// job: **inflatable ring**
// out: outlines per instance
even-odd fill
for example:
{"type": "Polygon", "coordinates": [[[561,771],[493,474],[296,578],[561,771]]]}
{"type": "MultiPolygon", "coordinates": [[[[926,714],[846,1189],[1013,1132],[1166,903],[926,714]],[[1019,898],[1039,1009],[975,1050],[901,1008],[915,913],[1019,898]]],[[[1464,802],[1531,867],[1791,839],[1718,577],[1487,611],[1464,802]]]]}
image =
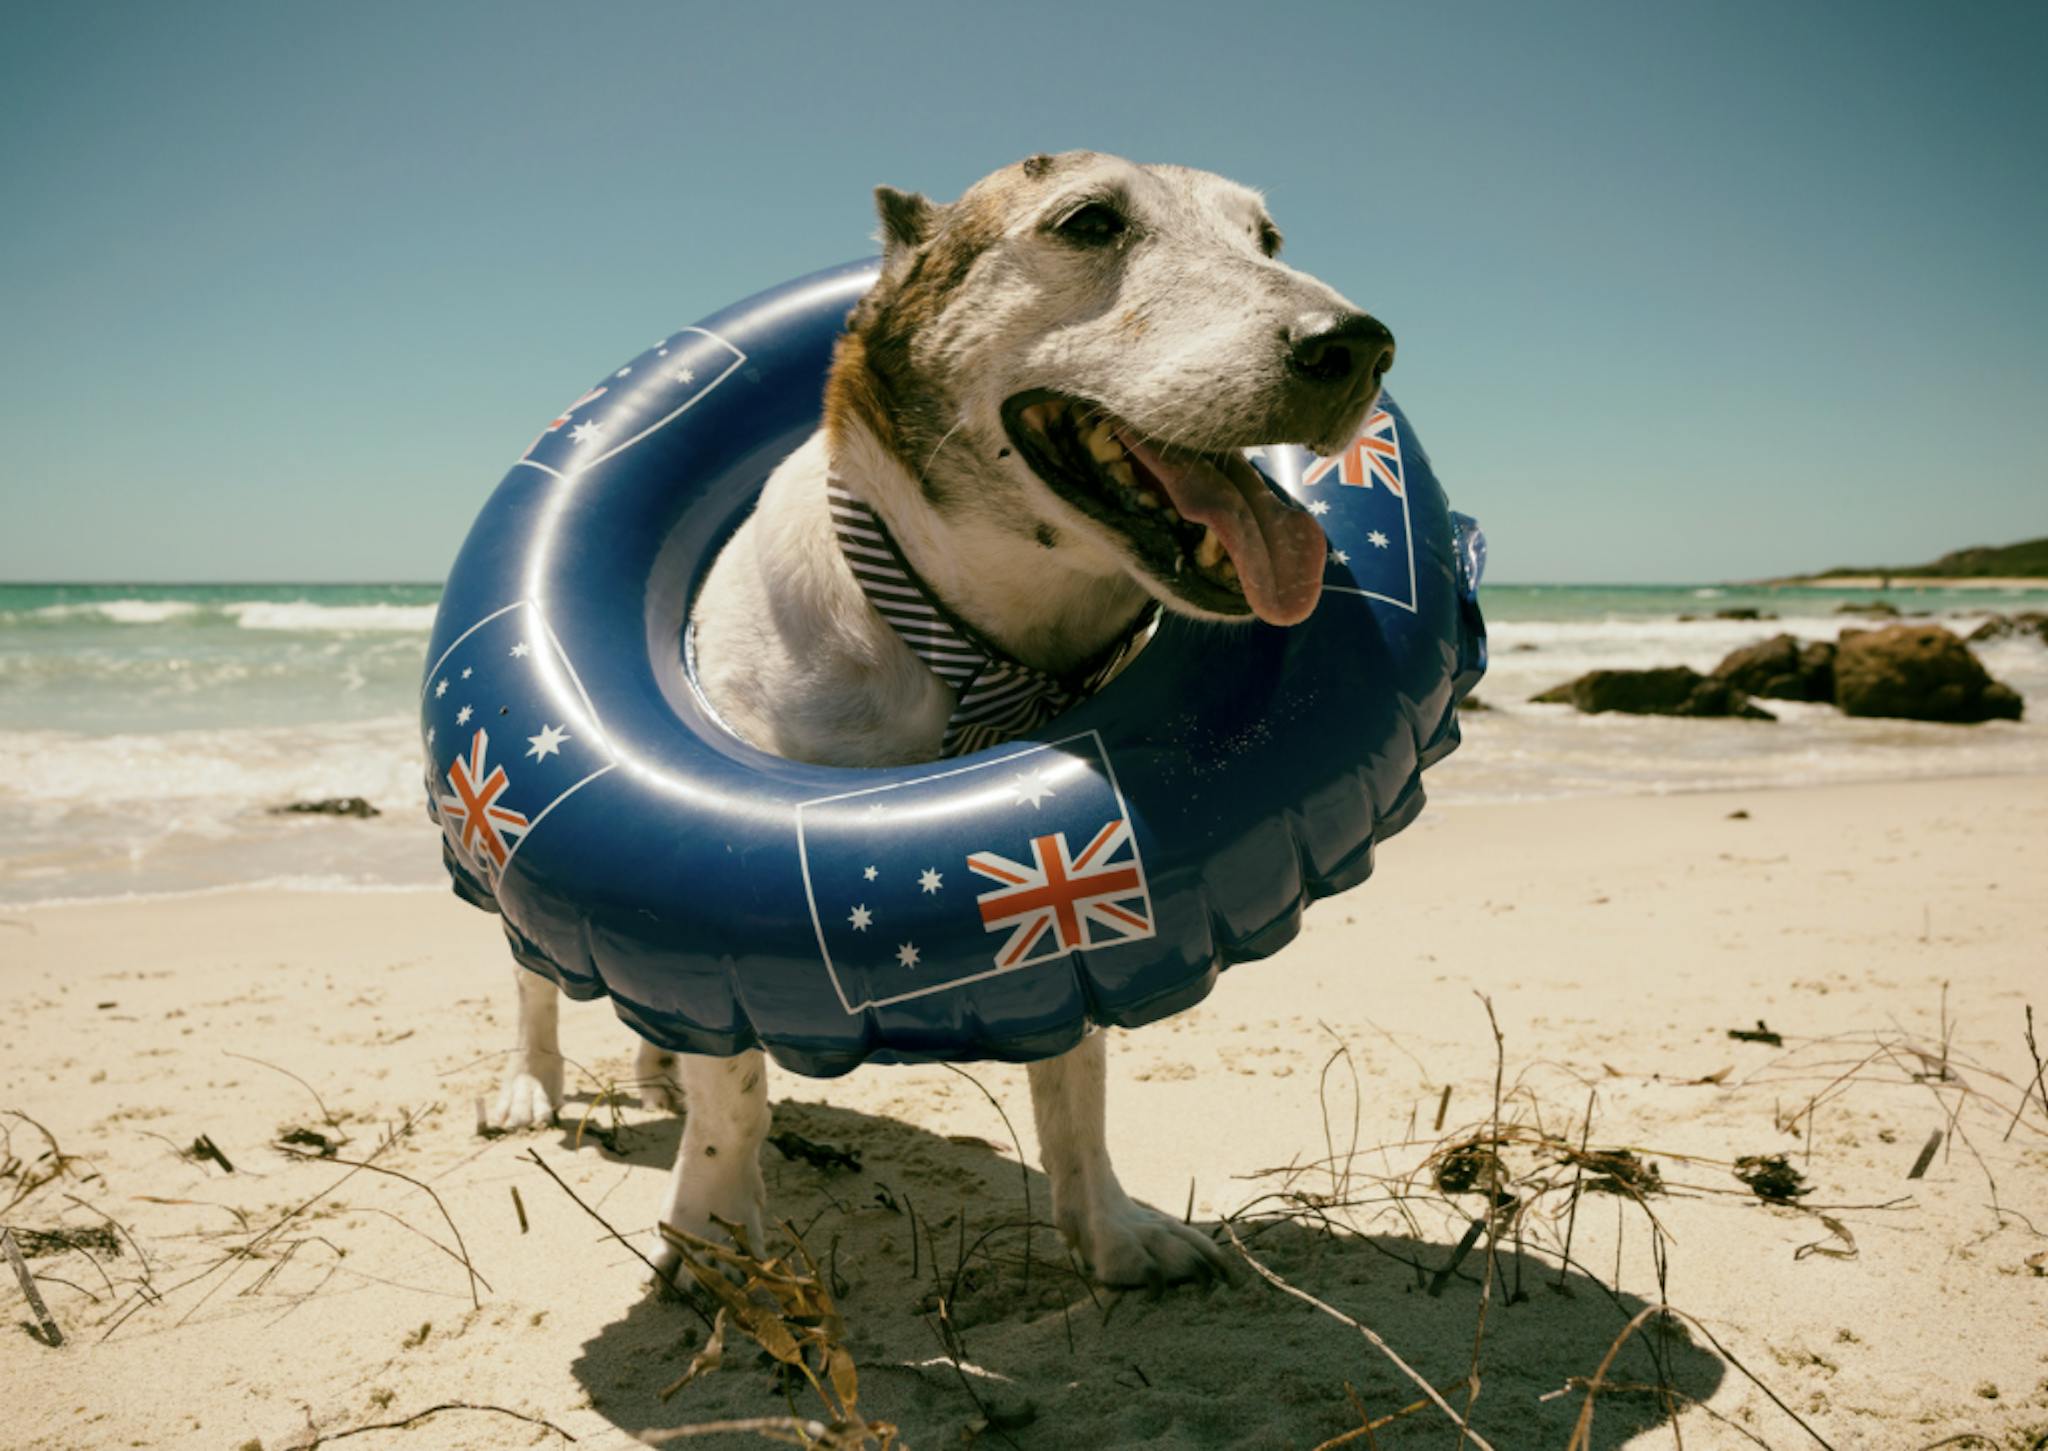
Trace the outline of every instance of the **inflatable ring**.
{"type": "Polygon", "coordinates": [[[500,916],[517,960],[580,1000],[607,993],[632,1029],[667,1049],[725,1056],[757,1045],[800,1074],[835,1076],[864,1061],[1027,1060],[1063,1053],[1093,1024],[1142,1025],[1197,1003],[1227,964],[1269,956],[1295,936],[1305,904],[1365,880],[1377,841],[1406,826],[1424,802],[1419,774],[1458,743],[1456,703],[1484,670],[1484,632],[1475,597],[1485,546],[1472,522],[1452,513],[1401,411],[1388,399],[1340,458],[1276,448],[1256,462],[1321,517],[1333,544],[1323,600],[1309,621],[1291,629],[1205,625],[1170,615],[1119,678],[1033,736],[970,756],[896,769],[831,769],[764,755],[726,730],[693,683],[685,626],[691,597],[773,468],[817,427],[833,339],[876,268],[862,262],[788,283],[669,336],[590,390],[536,438],[489,499],[455,562],[439,607],[420,701],[429,801],[457,893],[500,916]]]}

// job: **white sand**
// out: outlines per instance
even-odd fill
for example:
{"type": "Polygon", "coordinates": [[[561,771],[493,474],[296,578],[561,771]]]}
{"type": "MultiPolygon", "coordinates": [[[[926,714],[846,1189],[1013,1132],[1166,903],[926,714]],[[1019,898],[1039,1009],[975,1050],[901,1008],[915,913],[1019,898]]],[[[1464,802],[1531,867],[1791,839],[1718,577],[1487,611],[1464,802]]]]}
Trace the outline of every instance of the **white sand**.
{"type": "MultiPolygon", "coordinates": [[[[1325,1232],[1242,1224],[1262,1262],[1368,1325],[1441,1386],[1470,1366],[1484,1248],[1433,1298],[1404,1259],[1440,1268],[1481,1199],[1434,1196],[1417,1170],[1434,1143],[1484,1129],[1494,1110],[1485,992],[1505,1033],[1506,1119],[1576,1140],[1594,1091],[1593,1147],[1632,1147],[1662,1168],[1667,1294],[1836,1448],[2039,1447],[2048,1433],[2048,1275],[2047,1111],[2035,1102],[2006,1137],[2027,1060],[2021,1026],[2030,993],[2048,1040],[2048,780],[2030,778],[1437,810],[1384,850],[1375,882],[1313,910],[1301,940],[1275,961],[1235,969],[1202,1008],[1114,1043],[1113,1139],[1133,1193],[1206,1222],[1284,1188],[1348,1200],[1325,1232]],[[1815,1211],[1765,1207],[1730,1174],[1731,1159],[1785,1152],[1813,1185],[1824,1211],[1855,1237],[1854,1259],[1799,1252],[1839,1242],[1815,1211]],[[1906,1174],[1927,1134],[1952,1123],[1963,1135],[1914,1183],[1906,1174]],[[1786,1036],[1782,1049],[1727,1038],[1760,1017],[1786,1036]],[[1453,1090],[1442,1134],[1429,1130],[1444,1085],[1453,1090]]],[[[628,1103],[616,1154],[573,1130],[597,1080],[629,1071],[629,1039],[600,1005],[566,1015],[566,1050],[588,1068],[559,1131],[479,1140],[472,1102],[493,1088],[513,1006],[495,922],[442,895],[255,895],[34,910],[0,922],[0,1104],[34,1117],[78,1160],[0,1219],[42,1231],[119,1219],[144,1253],[33,1259],[67,1344],[37,1344],[11,1276],[0,1277],[0,1445],[41,1448],[290,1446],[459,1400],[547,1419],[588,1449],[630,1445],[641,1429],[785,1409],[751,1345],[664,1405],[657,1397],[703,1337],[688,1307],[642,1299],[642,1268],[523,1156],[536,1152],[623,1230],[651,1220],[678,1127],[628,1103]],[[488,1286],[476,1310],[445,1219],[424,1191],[396,1178],[289,1160],[273,1143],[283,1129],[326,1127],[316,1092],[361,1157],[410,1112],[414,1129],[377,1161],[433,1186],[488,1286]],[[206,1133],[236,1172],[179,1155],[206,1133]]],[[[777,1126],[864,1154],[865,1173],[825,1172],[767,1153],[772,1201],[837,1268],[865,1406],[921,1448],[956,1444],[977,1413],[935,1332],[933,1254],[984,1399],[1035,1418],[1008,1434],[1017,1447],[1308,1447],[1355,1424],[1344,1385],[1381,1416],[1417,1395],[1355,1331],[1263,1286],[1091,1300],[1040,1236],[1028,1290],[1014,1229],[957,1276],[961,1242],[1021,1215],[1020,1174],[1004,1123],[971,1082],[945,1069],[873,1068],[830,1083],[777,1074],[777,1126]],[[875,1202],[882,1189],[931,1232],[913,1275],[909,1218],[875,1202]]],[[[1503,1262],[1528,1299],[1488,1306],[1475,1425],[1500,1451],[1565,1447],[1589,1376],[1628,1315],[1659,1296],[1648,1219],[1633,1202],[1583,1196],[1564,1288],[1551,1252],[1503,1262]]],[[[1807,1446],[1807,1435],[1696,1331],[1664,1343],[1684,1446],[1807,1446]]],[[[347,1440],[349,1448],[562,1446],[554,1432],[487,1411],[458,1410],[347,1440]]],[[[1599,1401],[1594,1446],[1676,1445],[1658,1396],[1620,1393],[1599,1401]]],[[[0,1207],[51,1166],[40,1133],[11,1117],[0,1207]]],[[[1458,1436],[1433,1409],[1379,1430],[1378,1446],[1451,1448],[1458,1436]]],[[[1035,1155],[1021,1070],[984,1064],[976,1070],[1035,1155]]],[[[1523,1232],[1554,1246],[1567,1194],[1541,1197],[1523,1232]]],[[[1648,1332],[1617,1359],[1616,1379],[1655,1379],[1648,1332]]]]}

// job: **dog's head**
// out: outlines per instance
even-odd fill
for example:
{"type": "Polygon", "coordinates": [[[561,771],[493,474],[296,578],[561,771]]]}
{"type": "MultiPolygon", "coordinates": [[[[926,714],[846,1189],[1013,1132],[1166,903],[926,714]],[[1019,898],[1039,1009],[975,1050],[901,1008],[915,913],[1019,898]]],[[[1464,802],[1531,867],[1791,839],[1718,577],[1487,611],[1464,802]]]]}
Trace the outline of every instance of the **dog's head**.
{"type": "Polygon", "coordinates": [[[1292,442],[1331,454],[1352,437],[1377,396],[1395,349],[1389,331],[1325,284],[1278,261],[1280,235],[1257,193],[1214,174],[1087,153],[1032,157],[983,179],[951,205],[881,187],[877,193],[885,255],[880,280],[851,315],[827,392],[827,434],[861,426],[890,451],[940,518],[980,514],[1045,547],[1088,550],[1170,606],[1190,615],[1294,623],[1308,616],[1319,594],[1326,545],[1315,521],[1279,498],[1243,459],[1244,448],[1292,442]]]}

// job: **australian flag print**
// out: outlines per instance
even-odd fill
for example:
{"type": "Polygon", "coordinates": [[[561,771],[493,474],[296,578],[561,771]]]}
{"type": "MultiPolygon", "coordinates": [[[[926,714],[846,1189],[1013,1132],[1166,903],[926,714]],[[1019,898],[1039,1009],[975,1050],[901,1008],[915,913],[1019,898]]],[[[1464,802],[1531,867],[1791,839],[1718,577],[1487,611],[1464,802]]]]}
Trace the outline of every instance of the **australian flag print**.
{"type": "Polygon", "coordinates": [[[494,886],[523,844],[559,802],[615,766],[569,660],[559,649],[537,606],[519,602],[485,617],[458,638],[425,679],[422,714],[431,812],[440,824],[451,854],[484,884],[494,886]]]}
{"type": "Polygon", "coordinates": [[[694,326],[665,338],[578,398],[546,427],[522,456],[521,463],[558,476],[572,476],[607,460],[678,417],[746,361],[745,355],[727,341],[694,326]]]}
{"type": "Polygon", "coordinates": [[[1027,747],[988,763],[940,769],[907,782],[805,802],[798,809],[799,854],[820,951],[847,1012],[912,999],[1085,951],[1154,937],[1153,907],[1129,813],[1098,736],[1092,732],[1055,743],[1027,747]]]}
{"type": "Polygon", "coordinates": [[[1283,489],[1316,516],[1330,542],[1324,577],[1324,591],[1362,596],[1414,612],[1417,608],[1417,585],[1407,489],[1402,419],[1389,402],[1377,405],[1352,441],[1336,455],[1321,458],[1293,445],[1256,450],[1251,460],[1283,489]]]}

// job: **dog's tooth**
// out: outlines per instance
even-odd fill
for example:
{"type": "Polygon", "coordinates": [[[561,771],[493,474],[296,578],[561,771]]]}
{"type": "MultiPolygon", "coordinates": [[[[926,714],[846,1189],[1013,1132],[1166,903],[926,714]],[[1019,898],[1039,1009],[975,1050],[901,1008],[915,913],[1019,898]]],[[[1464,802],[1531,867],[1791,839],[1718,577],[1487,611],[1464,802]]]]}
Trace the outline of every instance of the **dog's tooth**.
{"type": "Polygon", "coordinates": [[[1226,559],[1215,569],[1218,576],[1224,580],[1234,584],[1238,579],[1238,571],[1232,561],[1226,559]]]}
{"type": "Polygon", "coordinates": [[[1111,463],[1123,459],[1122,445],[1115,438],[1111,426],[1106,421],[1096,425],[1084,438],[1090,455],[1099,462],[1111,463]]]}
{"type": "Polygon", "coordinates": [[[1119,457],[1104,464],[1104,471],[1125,488],[1132,488],[1135,482],[1133,471],[1129,463],[1119,457]]]}
{"type": "Polygon", "coordinates": [[[1047,407],[1043,404],[1033,404],[1020,411],[1021,421],[1034,430],[1043,432],[1047,417],[1047,407]]]}
{"type": "Polygon", "coordinates": [[[1225,557],[1225,551],[1220,539],[1212,528],[1205,527],[1203,535],[1197,548],[1195,557],[1198,564],[1205,568],[1212,568],[1225,557]]]}
{"type": "Polygon", "coordinates": [[[1142,507],[1148,509],[1160,509],[1163,505],[1163,501],[1157,492],[1148,488],[1136,490],[1136,501],[1142,507]]]}

